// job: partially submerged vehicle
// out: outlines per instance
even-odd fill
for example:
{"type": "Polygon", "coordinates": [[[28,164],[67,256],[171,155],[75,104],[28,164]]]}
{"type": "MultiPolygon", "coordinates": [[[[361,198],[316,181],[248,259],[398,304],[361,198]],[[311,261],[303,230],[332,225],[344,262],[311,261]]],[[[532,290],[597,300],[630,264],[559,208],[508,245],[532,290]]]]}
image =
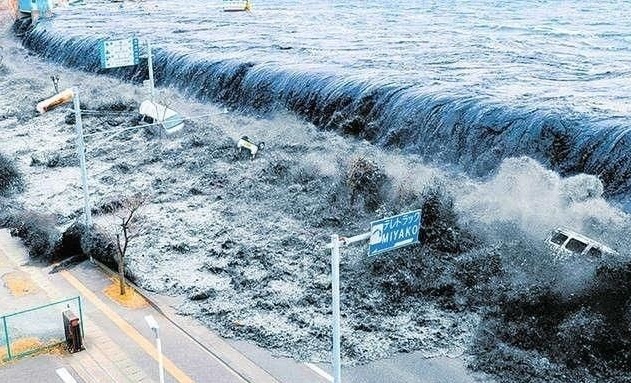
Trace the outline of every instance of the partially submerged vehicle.
{"type": "Polygon", "coordinates": [[[609,247],[595,240],[568,229],[560,228],[553,231],[546,240],[547,245],[556,253],[556,259],[565,259],[576,256],[583,256],[590,259],[599,259],[604,255],[617,255],[618,253],[609,247]]]}
{"type": "Polygon", "coordinates": [[[184,119],[180,114],[166,106],[157,103],[149,100],[144,100],[139,107],[139,111],[142,118],[141,122],[147,122],[151,124],[159,124],[163,128],[159,132],[161,136],[163,132],[168,136],[172,135],[180,131],[184,128],[184,119]]]}

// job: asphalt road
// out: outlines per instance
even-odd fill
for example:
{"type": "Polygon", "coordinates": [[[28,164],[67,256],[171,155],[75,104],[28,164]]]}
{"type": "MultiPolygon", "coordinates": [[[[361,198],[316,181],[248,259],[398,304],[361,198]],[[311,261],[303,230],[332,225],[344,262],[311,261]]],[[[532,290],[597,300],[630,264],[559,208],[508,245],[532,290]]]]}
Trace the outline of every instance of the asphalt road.
{"type": "MultiPolygon", "coordinates": [[[[84,344],[87,350],[68,357],[42,356],[18,360],[2,368],[3,381],[61,381],[55,374],[56,368],[66,367],[72,376],[78,376],[69,358],[89,353],[96,365],[109,366],[100,368],[116,382],[116,369],[121,377],[130,377],[132,381],[159,381],[154,334],[145,321],[145,316],[152,315],[160,326],[160,334],[164,359],[166,382],[203,382],[234,383],[251,382],[272,383],[281,382],[229,344],[203,327],[192,322],[183,323],[184,331],[169,320],[152,306],[130,309],[121,306],[102,293],[111,282],[101,270],[90,263],[86,262],[66,272],[51,274],[44,268],[25,265],[27,259],[16,246],[16,241],[8,237],[6,231],[0,231],[0,249],[5,260],[0,271],[9,272],[22,271],[39,287],[34,295],[30,293],[24,297],[14,297],[10,294],[3,294],[0,313],[10,312],[64,298],[81,295],[83,304],[83,318],[86,331],[84,344]],[[188,333],[201,340],[196,342],[188,333]],[[3,376],[11,376],[11,380],[5,380],[3,376]]],[[[281,368],[287,378],[284,382],[328,382],[303,365],[286,359],[287,364],[281,368]]]]}
{"type": "MultiPolygon", "coordinates": [[[[330,382],[330,365],[301,363],[289,358],[277,358],[268,351],[247,342],[221,339],[190,318],[175,316],[168,303],[171,297],[155,298],[164,310],[165,317],[152,306],[136,309],[128,309],[112,301],[102,292],[111,282],[101,270],[87,261],[65,273],[48,274],[45,268],[17,266],[22,263],[13,259],[13,265],[3,264],[3,271],[12,270],[17,267],[33,276],[36,282],[46,285],[37,291],[40,301],[44,292],[52,298],[81,295],[86,326],[86,347],[97,347],[102,349],[101,358],[110,359],[110,365],[123,369],[123,374],[131,374],[152,381],[159,381],[158,364],[155,355],[155,338],[144,317],[151,314],[160,325],[160,334],[166,366],[173,365],[165,373],[165,382],[183,382],[190,381],[224,383],[261,382],[276,382],[291,383],[298,382],[321,383],[330,382]],[[90,336],[99,333],[100,339],[109,339],[110,344],[90,344],[90,336]],[[174,318],[181,327],[174,325],[168,317],[174,318]]],[[[471,383],[490,380],[482,376],[474,375],[466,369],[461,359],[441,358],[425,359],[416,354],[404,354],[394,358],[357,366],[344,366],[342,370],[342,381],[356,383],[471,383]]],[[[2,369],[3,381],[62,381],[55,374],[56,368],[65,367],[78,382],[83,382],[67,361],[53,356],[40,356],[35,359],[27,358],[2,369]]],[[[7,236],[6,231],[0,231],[0,249],[15,248],[15,241],[7,236]]],[[[7,295],[2,298],[4,307],[18,308],[15,301],[9,304],[7,295]]],[[[32,305],[34,296],[28,302],[32,305]]]]}

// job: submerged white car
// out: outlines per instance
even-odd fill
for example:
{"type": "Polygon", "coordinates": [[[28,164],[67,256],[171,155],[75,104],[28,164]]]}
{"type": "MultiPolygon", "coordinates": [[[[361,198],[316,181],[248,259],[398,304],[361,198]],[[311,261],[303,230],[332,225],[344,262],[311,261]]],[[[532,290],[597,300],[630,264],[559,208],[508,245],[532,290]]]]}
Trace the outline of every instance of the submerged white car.
{"type": "Polygon", "coordinates": [[[555,229],[546,240],[547,245],[556,253],[556,259],[565,259],[579,255],[594,259],[599,259],[604,255],[618,255],[616,251],[597,241],[575,232],[568,229],[555,229]]]}
{"type": "Polygon", "coordinates": [[[175,111],[165,106],[146,99],[140,104],[139,111],[142,116],[143,120],[148,116],[150,119],[150,123],[160,123],[165,134],[169,136],[178,132],[184,128],[184,121],[181,115],[175,111]]]}

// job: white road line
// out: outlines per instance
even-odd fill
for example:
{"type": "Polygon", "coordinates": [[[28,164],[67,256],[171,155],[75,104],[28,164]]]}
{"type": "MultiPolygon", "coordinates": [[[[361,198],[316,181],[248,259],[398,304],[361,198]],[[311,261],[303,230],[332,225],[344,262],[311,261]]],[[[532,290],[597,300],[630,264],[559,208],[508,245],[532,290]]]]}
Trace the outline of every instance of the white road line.
{"type": "Polygon", "coordinates": [[[305,367],[306,366],[317,374],[324,378],[325,379],[331,382],[333,382],[333,377],[325,371],[320,368],[317,366],[311,363],[305,363],[305,367]]]}
{"type": "Polygon", "coordinates": [[[60,368],[56,370],[57,375],[61,378],[64,383],[77,383],[76,381],[65,368],[60,368]]]}

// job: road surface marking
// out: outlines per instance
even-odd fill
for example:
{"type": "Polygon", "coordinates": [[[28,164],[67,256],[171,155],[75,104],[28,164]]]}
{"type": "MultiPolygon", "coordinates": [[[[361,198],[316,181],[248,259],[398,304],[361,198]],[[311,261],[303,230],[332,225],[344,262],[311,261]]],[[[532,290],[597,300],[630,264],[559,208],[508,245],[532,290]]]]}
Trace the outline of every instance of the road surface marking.
{"type": "MultiPolygon", "coordinates": [[[[252,382],[247,378],[234,368],[227,362],[223,360],[220,356],[216,355],[214,351],[202,343],[190,334],[176,322],[167,315],[163,314],[161,308],[156,305],[147,297],[143,294],[139,294],[150,303],[148,304],[153,307],[163,318],[174,326],[177,330],[181,332],[193,342],[202,352],[211,357],[225,368],[225,370],[231,373],[236,378],[245,383],[252,382]]],[[[97,261],[94,262],[108,275],[113,275],[118,278],[118,275],[114,273],[106,266],[97,261]]],[[[271,382],[280,383],[272,377],[267,371],[252,362],[255,366],[273,379],[271,382]]],[[[240,354],[246,359],[251,362],[245,355],[240,354]]]]}
{"type": "Polygon", "coordinates": [[[77,383],[76,381],[65,368],[60,368],[56,370],[57,375],[61,378],[64,383],[77,383]]]}
{"type": "Polygon", "coordinates": [[[333,377],[329,374],[317,366],[311,363],[305,363],[306,366],[317,374],[324,378],[325,379],[331,382],[333,382],[333,377]]]}
{"type": "MultiPolygon", "coordinates": [[[[127,322],[98,298],[95,294],[86,287],[75,277],[67,271],[64,270],[59,273],[87,299],[113,322],[131,339],[137,344],[149,355],[158,362],[158,357],[156,347],[127,322]]],[[[175,365],[170,359],[163,357],[164,366],[171,376],[181,383],[193,383],[194,381],[175,365]]]]}

